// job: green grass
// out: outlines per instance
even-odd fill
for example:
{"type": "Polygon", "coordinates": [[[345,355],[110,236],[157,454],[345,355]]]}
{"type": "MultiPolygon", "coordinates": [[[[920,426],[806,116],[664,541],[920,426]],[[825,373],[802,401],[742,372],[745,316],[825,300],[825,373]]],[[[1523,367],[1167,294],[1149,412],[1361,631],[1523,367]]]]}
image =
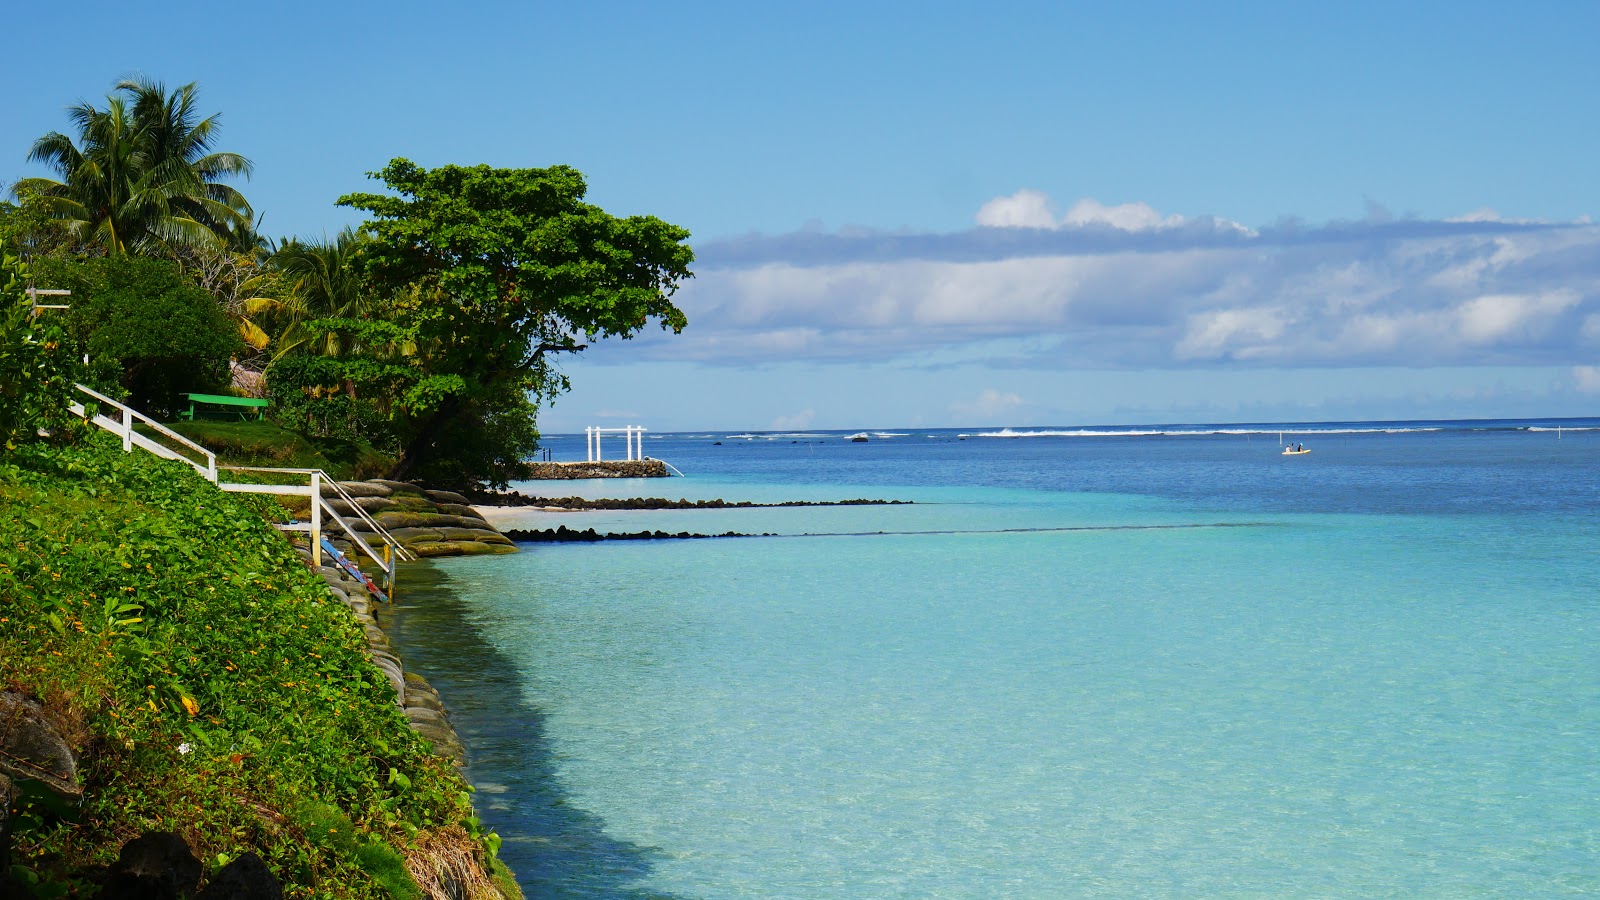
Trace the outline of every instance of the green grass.
{"type": "Polygon", "coordinates": [[[266,519],[277,511],[269,499],[220,493],[182,464],[122,450],[103,434],[74,449],[21,448],[0,460],[0,687],[37,697],[79,755],[85,797],[72,822],[31,806],[14,819],[13,862],[50,884],[69,885],[86,867],[113,861],[121,842],[148,829],[177,831],[214,867],[248,849],[260,854],[284,882],[288,897],[371,898],[405,894],[392,864],[446,838],[485,854],[462,778],[430,754],[396,708],[389,682],[366,658],[364,637],[350,610],[335,601],[266,519]],[[316,839],[330,808],[352,829],[352,841],[316,839]],[[321,813],[307,813],[306,798],[318,799],[321,813]]]}
{"type": "Polygon", "coordinates": [[[393,459],[379,452],[368,443],[332,438],[310,438],[267,421],[198,420],[193,422],[170,422],[166,426],[218,454],[219,464],[303,468],[320,468],[341,479],[380,477],[393,464],[393,459]]]}

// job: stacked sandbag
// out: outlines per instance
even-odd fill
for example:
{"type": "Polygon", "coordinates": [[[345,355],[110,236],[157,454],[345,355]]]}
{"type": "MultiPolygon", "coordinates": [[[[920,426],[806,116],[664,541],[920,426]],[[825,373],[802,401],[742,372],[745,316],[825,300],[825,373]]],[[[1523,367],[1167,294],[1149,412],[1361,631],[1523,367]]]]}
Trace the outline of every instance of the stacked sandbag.
{"type": "MultiPolygon", "coordinates": [[[[369,654],[374,664],[388,679],[396,694],[396,704],[404,713],[411,727],[432,744],[432,753],[464,766],[466,762],[465,750],[449,721],[439,695],[421,676],[406,670],[374,615],[373,600],[366,587],[324,555],[322,568],[317,569],[333,597],[350,608],[366,636],[369,654]]],[[[297,545],[296,550],[309,565],[312,559],[311,550],[297,545]]]]}
{"type": "MultiPolygon", "coordinates": [[[[339,484],[355,503],[417,557],[436,557],[516,552],[516,546],[476,512],[464,496],[450,491],[428,490],[409,483],[383,480],[344,482],[339,484]]],[[[347,501],[341,499],[331,485],[322,490],[331,508],[342,517],[376,549],[378,545],[370,527],[347,501]]]]}

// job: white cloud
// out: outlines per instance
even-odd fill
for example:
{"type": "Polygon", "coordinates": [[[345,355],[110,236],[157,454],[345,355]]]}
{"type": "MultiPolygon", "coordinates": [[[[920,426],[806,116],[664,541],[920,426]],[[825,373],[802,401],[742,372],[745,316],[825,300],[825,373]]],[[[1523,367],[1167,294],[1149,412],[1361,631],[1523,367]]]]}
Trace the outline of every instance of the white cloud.
{"type": "Polygon", "coordinates": [[[1538,295],[1492,295],[1479,297],[1462,304],[1459,310],[1461,335],[1468,341],[1479,344],[1491,343],[1518,332],[1525,332],[1553,324],[1557,316],[1579,303],[1579,296],[1571,290],[1558,290],[1538,295]]]}
{"type": "Polygon", "coordinates": [[[1163,228],[1174,228],[1183,225],[1185,221],[1181,216],[1173,215],[1163,216],[1147,204],[1141,202],[1107,206],[1092,198],[1083,198],[1073,205],[1062,219],[1061,225],[1081,227],[1085,226],[1102,225],[1126,231],[1138,231],[1163,228]]]}
{"type": "Polygon", "coordinates": [[[950,404],[950,411],[961,421],[976,424],[995,421],[1023,406],[1025,402],[1019,395],[989,387],[980,392],[975,398],[969,401],[955,401],[950,404]]]}
{"type": "Polygon", "coordinates": [[[1147,203],[1137,202],[1107,205],[1094,198],[1080,198],[1058,220],[1053,211],[1055,207],[1049,196],[1043,192],[1024,188],[1011,195],[991,199],[980,208],[974,220],[980,227],[1055,230],[1112,230],[1131,233],[1171,230],[1192,226],[1242,234],[1254,233],[1237,222],[1209,217],[1190,219],[1174,214],[1163,215],[1147,203]]]}
{"type": "MultiPolygon", "coordinates": [[[[641,335],[625,356],[756,366],[783,361],[899,361],[912,365],[940,365],[952,359],[996,365],[1062,368],[1183,368],[1229,366],[1567,366],[1592,359],[1600,337],[1600,225],[1397,221],[1339,223],[1315,229],[1296,224],[1254,233],[1211,219],[1185,219],[1179,226],[1140,203],[1109,207],[1079,204],[1077,224],[1048,228],[980,228],[952,234],[804,234],[742,239],[699,248],[703,264],[677,297],[691,324],[683,336],[641,335]]],[[[1042,193],[1023,191],[983,215],[988,221],[1026,220],[1049,205],[1042,193]]]]}
{"type": "Polygon", "coordinates": [[[1056,228],[1056,221],[1046,194],[1028,189],[1021,189],[1013,195],[995,198],[985,203],[979,210],[976,217],[977,224],[986,227],[1056,228]]]}
{"type": "Polygon", "coordinates": [[[1600,367],[1589,365],[1573,366],[1571,372],[1575,389],[1582,393],[1591,394],[1600,393],[1600,367]]]}
{"type": "Polygon", "coordinates": [[[816,414],[814,408],[808,408],[791,415],[781,415],[771,420],[768,431],[797,431],[810,427],[815,420],[816,414]]]}
{"type": "Polygon", "coordinates": [[[1282,310],[1271,308],[1229,309],[1200,313],[1190,317],[1185,333],[1174,348],[1178,359],[1211,359],[1237,354],[1258,355],[1262,345],[1274,343],[1284,332],[1287,320],[1282,310]]]}

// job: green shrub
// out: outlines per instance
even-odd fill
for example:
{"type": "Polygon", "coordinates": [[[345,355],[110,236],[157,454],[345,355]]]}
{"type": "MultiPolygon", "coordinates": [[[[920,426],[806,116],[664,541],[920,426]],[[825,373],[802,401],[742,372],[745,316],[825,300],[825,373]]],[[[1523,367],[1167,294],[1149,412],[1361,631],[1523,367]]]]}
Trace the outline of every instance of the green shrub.
{"type": "Polygon", "coordinates": [[[371,898],[406,896],[391,864],[423,836],[471,819],[466,785],[448,764],[431,756],[395,706],[392,687],[369,660],[361,627],[264,519],[270,499],[217,492],[184,464],[123,452],[115,441],[99,434],[74,448],[24,444],[0,462],[0,685],[40,698],[56,720],[71,723],[85,795],[76,824],[55,819],[30,822],[14,835],[13,862],[55,880],[111,860],[129,835],[149,830],[177,831],[207,860],[225,860],[252,849],[285,881],[288,897],[371,898]],[[338,811],[332,853],[297,811],[309,796],[338,811]]]}
{"type": "Polygon", "coordinates": [[[27,267],[12,255],[0,255],[0,448],[11,450],[19,443],[35,440],[41,430],[58,435],[67,429],[71,418],[67,408],[73,397],[73,384],[79,374],[76,359],[55,319],[35,316],[31,302],[24,292],[28,276],[27,267]]]}
{"type": "Polygon", "coordinates": [[[237,329],[211,295],[185,278],[173,262],[130,255],[76,261],[46,260],[40,266],[54,282],[74,291],[70,319],[74,340],[89,359],[90,376],[96,387],[114,387],[126,392],[129,405],[157,418],[170,418],[187,405],[178,395],[187,392],[217,392],[228,383],[230,358],[242,348],[237,329]]]}

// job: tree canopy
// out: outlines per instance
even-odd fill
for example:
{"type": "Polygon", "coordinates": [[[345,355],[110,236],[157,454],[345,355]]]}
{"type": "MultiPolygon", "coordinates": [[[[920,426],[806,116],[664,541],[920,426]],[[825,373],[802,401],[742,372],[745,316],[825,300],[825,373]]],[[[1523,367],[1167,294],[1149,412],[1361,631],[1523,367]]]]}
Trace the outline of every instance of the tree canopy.
{"type": "Polygon", "coordinates": [[[78,140],[56,131],[36,140],[27,158],[54,168],[60,179],[24,178],[12,188],[17,197],[40,208],[80,244],[114,255],[158,249],[221,245],[238,235],[252,234],[252,209],[243,196],[222,179],[251,173],[251,162],[238,154],[213,151],[220,117],[199,118],[196,85],[190,82],[168,94],[162,83],[144,80],[118,82],[103,110],[85,101],[68,109],[78,140]]]}
{"type": "Polygon", "coordinates": [[[370,323],[334,319],[323,326],[350,335],[349,346],[366,348],[338,364],[323,365],[313,379],[374,395],[395,427],[400,456],[395,475],[422,474],[453,480],[438,464],[467,445],[480,448],[477,477],[502,483],[536,440],[529,397],[551,399],[567,387],[550,354],[576,353],[598,338],[631,338],[653,321],[677,333],[687,318],[670,300],[682,281],[691,277],[687,230],[651,216],[616,217],[584,201],[587,187],[581,172],[566,166],[537,169],[445,166],[430,170],[398,158],[375,175],[393,194],[352,193],[338,203],[372,213],[360,262],[375,289],[392,298],[391,332],[378,336],[370,323]]]}

